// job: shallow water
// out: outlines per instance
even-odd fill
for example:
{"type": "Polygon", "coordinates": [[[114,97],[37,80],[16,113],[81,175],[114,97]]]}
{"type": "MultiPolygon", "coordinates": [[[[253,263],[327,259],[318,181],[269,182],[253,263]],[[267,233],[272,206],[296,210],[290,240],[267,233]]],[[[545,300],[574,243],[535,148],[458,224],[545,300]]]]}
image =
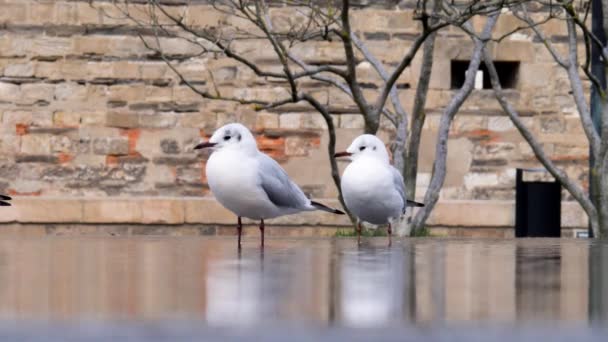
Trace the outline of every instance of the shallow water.
{"type": "Polygon", "coordinates": [[[512,240],[419,239],[394,241],[392,247],[387,247],[385,238],[366,239],[359,248],[353,239],[268,239],[266,248],[262,253],[255,238],[246,239],[242,253],[237,252],[235,238],[181,237],[47,237],[43,238],[0,238],[0,322],[75,322],[193,322],[199,326],[213,327],[240,326],[244,327],[289,325],[344,328],[348,327],[389,328],[463,325],[526,326],[554,325],[574,327],[608,324],[608,244],[583,240],[552,239],[512,240]]]}

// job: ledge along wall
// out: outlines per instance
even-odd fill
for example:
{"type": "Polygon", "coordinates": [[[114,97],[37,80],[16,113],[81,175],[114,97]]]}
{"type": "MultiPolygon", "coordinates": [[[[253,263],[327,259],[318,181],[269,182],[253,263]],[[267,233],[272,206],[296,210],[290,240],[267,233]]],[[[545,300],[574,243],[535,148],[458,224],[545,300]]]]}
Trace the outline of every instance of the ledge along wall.
{"type": "MultiPolygon", "coordinates": [[[[110,2],[66,1],[0,0],[0,191],[15,196],[14,208],[3,208],[0,220],[6,227],[32,223],[159,224],[190,224],[205,227],[231,226],[235,218],[213,201],[206,184],[204,169],[206,156],[193,153],[191,147],[224,123],[240,121],[255,131],[260,149],[277,159],[310,196],[336,206],[337,195],[329,170],[325,146],[328,139],[324,120],[306,105],[292,105],[281,110],[255,112],[252,107],[202,99],[181,83],[168,67],[143,46],[129,22],[105,14],[115,12],[110,2]]],[[[439,203],[428,224],[439,234],[513,236],[515,167],[539,167],[533,153],[495,101],[491,90],[475,90],[455,118],[449,142],[448,174],[439,203]]],[[[567,76],[530,32],[523,31],[491,47],[496,60],[511,70],[509,98],[538,135],[552,158],[575,179],[586,179],[589,150],[569,90],[567,76]]],[[[421,152],[417,194],[420,201],[430,179],[436,133],[441,112],[454,92],[460,61],[466,61],[472,49],[470,40],[456,29],[441,30],[437,41],[421,152]]],[[[186,59],[182,58],[199,52],[182,39],[161,38],[162,43],[179,69],[190,79],[203,86],[209,85],[209,70],[222,94],[271,100],[286,93],[282,83],[261,87],[251,71],[220,55],[186,59]]],[[[384,63],[391,66],[398,61],[419,29],[407,2],[379,1],[371,8],[352,11],[352,28],[384,63]]],[[[311,83],[309,87],[319,99],[332,105],[338,138],[338,148],[344,148],[363,130],[363,120],[352,103],[343,95],[311,83]]],[[[299,44],[293,49],[308,62],[344,63],[341,44],[336,41],[299,44]]],[[[321,213],[308,213],[272,221],[275,225],[312,227],[320,225],[330,230],[349,225],[348,220],[321,213]]],[[[419,55],[397,82],[401,97],[407,109],[411,109],[421,60],[419,55]]],[[[267,68],[279,67],[265,41],[240,41],[237,46],[267,68]]],[[[202,2],[193,2],[188,12],[198,26],[216,26],[227,18],[202,2]]],[[[584,213],[565,191],[562,223],[565,228],[586,227],[584,213]]],[[[364,62],[358,75],[370,94],[377,91],[378,78],[364,62]]],[[[274,25],[285,25],[293,14],[288,8],[271,8],[274,25]]],[[[504,13],[498,22],[496,34],[501,35],[518,25],[514,18],[504,13]]],[[[566,35],[564,24],[552,22],[543,26],[546,34],[558,38],[566,35]]],[[[394,133],[385,122],[379,135],[387,142],[394,133]]],[[[554,39],[558,50],[565,50],[565,39],[554,39]]]]}

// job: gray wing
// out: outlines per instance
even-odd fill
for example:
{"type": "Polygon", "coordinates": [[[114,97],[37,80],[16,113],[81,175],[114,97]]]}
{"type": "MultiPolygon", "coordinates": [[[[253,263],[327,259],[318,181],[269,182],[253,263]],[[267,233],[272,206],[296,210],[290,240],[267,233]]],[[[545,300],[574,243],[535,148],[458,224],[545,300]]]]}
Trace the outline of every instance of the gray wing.
{"type": "Polygon", "coordinates": [[[276,161],[261,152],[258,157],[259,165],[259,173],[258,177],[260,185],[267,195],[270,200],[278,207],[297,208],[301,208],[306,207],[309,201],[301,189],[296,184],[292,182],[288,175],[276,161]]]}
{"type": "Polygon", "coordinates": [[[405,193],[405,188],[404,181],[402,176],[396,168],[391,165],[390,168],[392,173],[393,179],[393,183],[395,188],[399,194],[403,202],[403,210],[405,213],[405,209],[407,205],[407,201],[405,193]]]}

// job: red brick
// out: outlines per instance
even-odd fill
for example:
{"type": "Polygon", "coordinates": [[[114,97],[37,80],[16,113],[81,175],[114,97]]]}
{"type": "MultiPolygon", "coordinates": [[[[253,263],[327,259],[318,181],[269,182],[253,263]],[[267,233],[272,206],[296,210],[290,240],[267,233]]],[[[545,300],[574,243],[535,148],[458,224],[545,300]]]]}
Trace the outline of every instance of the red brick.
{"type": "Polygon", "coordinates": [[[256,137],[257,144],[259,149],[262,150],[284,150],[285,144],[285,138],[283,137],[276,138],[272,138],[262,135],[256,137]]]}
{"type": "Polygon", "coordinates": [[[127,129],[123,131],[122,130],[121,135],[128,137],[129,143],[129,155],[132,155],[137,153],[136,149],[137,143],[138,140],[141,134],[141,133],[140,129],[127,129]]]}
{"type": "Polygon", "coordinates": [[[10,196],[40,196],[42,192],[43,191],[39,190],[34,192],[19,192],[13,189],[8,189],[7,191],[10,196]]]}
{"type": "Polygon", "coordinates": [[[70,162],[74,158],[72,155],[65,153],[60,153],[56,156],[58,157],[58,162],[61,163],[61,164],[70,162]]]}
{"type": "Polygon", "coordinates": [[[19,135],[23,135],[27,134],[29,130],[29,126],[24,124],[16,124],[16,134],[19,135]]]}

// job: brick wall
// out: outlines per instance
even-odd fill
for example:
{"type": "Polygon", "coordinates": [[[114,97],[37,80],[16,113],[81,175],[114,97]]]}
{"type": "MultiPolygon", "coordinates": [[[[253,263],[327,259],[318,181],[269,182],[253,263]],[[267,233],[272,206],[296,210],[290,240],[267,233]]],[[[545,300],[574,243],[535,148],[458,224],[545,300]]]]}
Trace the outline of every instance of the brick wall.
{"type": "MultiPolygon", "coordinates": [[[[260,148],[278,160],[308,193],[317,198],[335,198],[336,192],[330,177],[326,151],[327,136],[323,119],[305,105],[292,105],[278,111],[254,111],[251,107],[203,99],[182,84],[165,64],[142,44],[127,20],[122,19],[109,2],[64,1],[0,0],[0,191],[14,195],[71,198],[209,196],[204,174],[205,156],[193,153],[191,147],[224,123],[240,121],[255,131],[260,148]]],[[[514,167],[539,166],[530,149],[501,110],[490,90],[475,90],[454,121],[449,144],[448,173],[441,202],[480,200],[512,201],[514,197],[514,167]]],[[[537,133],[550,155],[574,178],[584,180],[587,172],[587,144],[570,95],[566,73],[555,64],[543,45],[536,42],[530,32],[523,31],[499,44],[490,47],[497,61],[520,63],[509,98],[525,117],[526,123],[537,133]]],[[[179,69],[201,87],[209,87],[210,71],[221,94],[272,100],[285,93],[284,83],[260,83],[250,71],[217,54],[191,59],[185,57],[200,52],[182,39],[162,38],[162,43],[179,69]]],[[[385,64],[394,65],[409,46],[419,27],[413,20],[408,1],[381,1],[368,9],[352,11],[353,29],[385,64]]],[[[470,40],[452,28],[440,33],[436,46],[434,67],[428,99],[428,116],[423,135],[418,195],[422,196],[430,177],[439,114],[451,97],[451,61],[467,59],[472,51],[470,40]]],[[[350,101],[337,91],[324,89],[318,84],[310,82],[304,85],[322,101],[331,105],[338,135],[338,147],[345,147],[362,130],[363,121],[350,101]]],[[[340,42],[301,43],[293,48],[305,61],[341,63],[344,59],[340,42]]],[[[203,1],[194,1],[188,12],[189,21],[200,26],[217,25],[221,22],[244,25],[213,10],[203,1]]],[[[280,67],[265,41],[240,41],[235,47],[270,69],[280,67]]],[[[419,55],[397,82],[405,108],[411,109],[417,81],[420,61],[419,55]]],[[[369,65],[361,63],[358,73],[368,95],[377,92],[378,79],[369,65]]],[[[563,23],[554,22],[544,26],[546,33],[553,36],[558,50],[565,51],[563,23]]],[[[275,26],[287,25],[294,14],[284,8],[271,9],[275,26]]],[[[518,23],[511,17],[503,14],[497,25],[496,35],[508,32],[518,23]]],[[[393,133],[385,122],[381,135],[387,142],[393,133]]],[[[572,226],[583,226],[585,221],[573,219],[572,226]]],[[[436,225],[448,224],[448,213],[445,222],[434,221],[436,225]]]]}

